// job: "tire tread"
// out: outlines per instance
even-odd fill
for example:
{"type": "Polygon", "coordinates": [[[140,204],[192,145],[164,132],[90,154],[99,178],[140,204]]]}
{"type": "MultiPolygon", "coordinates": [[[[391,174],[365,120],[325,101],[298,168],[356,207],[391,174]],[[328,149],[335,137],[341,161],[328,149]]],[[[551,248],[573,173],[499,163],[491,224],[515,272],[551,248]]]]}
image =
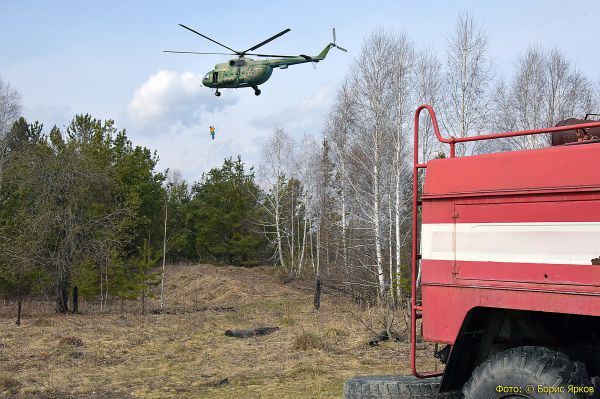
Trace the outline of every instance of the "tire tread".
{"type": "MultiPolygon", "coordinates": [[[[570,361],[566,355],[543,347],[527,346],[507,350],[496,354],[476,367],[471,377],[463,387],[464,399],[481,399],[484,391],[489,392],[490,386],[498,382],[489,383],[499,375],[504,374],[517,373],[534,377],[541,384],[546,386],[591,385],[592,381],[588,375],[584,363],[570,361]]],[[[564,395],[547,395],[548,399],[568,397],[564,395]]],[[[591,398],[587,394],[576,398],[591,398]]]]}
{"type": "Polygon", "coordinates": [[[461,399],[463,394],[457,391],[445,393],[439,393],[440,378],[418,379],[412,376],[358,376],[346,381],[344,388],[344,399],[461,399]]]}

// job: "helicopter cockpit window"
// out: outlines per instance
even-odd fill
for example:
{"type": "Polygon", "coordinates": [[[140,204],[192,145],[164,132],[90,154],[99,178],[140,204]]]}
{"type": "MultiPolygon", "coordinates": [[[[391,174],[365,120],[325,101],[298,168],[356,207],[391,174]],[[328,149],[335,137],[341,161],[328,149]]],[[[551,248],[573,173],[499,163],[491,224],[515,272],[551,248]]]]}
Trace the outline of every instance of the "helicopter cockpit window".
{"type": "Polygon", "coordinates": [[[211,72],[210,74],[210,72],[206,74],[204,78],[205,79],[210,79],[211,72]]]}

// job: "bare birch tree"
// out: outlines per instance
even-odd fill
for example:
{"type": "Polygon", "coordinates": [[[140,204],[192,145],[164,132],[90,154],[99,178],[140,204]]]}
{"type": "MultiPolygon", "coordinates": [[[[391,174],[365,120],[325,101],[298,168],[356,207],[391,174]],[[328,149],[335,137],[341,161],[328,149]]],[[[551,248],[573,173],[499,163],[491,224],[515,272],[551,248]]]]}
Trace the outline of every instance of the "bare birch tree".
{"type": "Polygon", "coordinates": [[[349,245],[348,238],[349,222],[348,218],[349,204],[349,191],[348,182],[350,178],[347,164],[350,153],[351,145],[351,130],[356,128],[357,119],[354,95],[350,87],[348,80],[345,80],[337,91],[336,99],[330,113],[328,122],[325,131],[325,135],[331,144],[331,154],[333,162],[336,166],[336,173],[338,185],[337,189],[338,193],[339,211],[341,219],[342,253],[342,259],[346,285],[350,285],[352,277],[352,260],[349,256],[349,245]]]}
{"type": "MultiPolygon", "coordinates": [[[[476,24],[471,16],[467,14],[459,15],[454,33],[449,40],[447,55],[444,110],[444,125],[450,134],[456,137],[462,137],[481,134],[488,116],[490,98],[488,87],[492,78],[492,65],[487,55],[488,39],[486,33],[476,24]]],[[[464,155],[471,152],[473,146],[468,144],[462,144],[456,147],[456,155],[464,155]]]]}
{"type": "Polygon", "coordinates": [[[583,117],[585,113],[593,112],[593,94],[591,90],[593,83],[574,67],[571,64],[560,50],[554,48],[548,53],[547,68],[548,81],[549,87],[547,105],[546,124],[550,126],[555,124],[562,119],[575,116],[583,117]]]}
{"type": "MultiPolygon", "coordinates": [[[[556,49],[546,52],[539,47],[535,46],[529,48],[525,54],[517,59],[514,75],[508,84],[501,80],[497,85],[494,102],[495,113],[494,118],[495,129],[499,131],[508,131],[534,129],[553,126],[561,120],[571,117],[581,117],[594,110],[593,87],[592,82],[575,69],[561,52],[556,49]]],[[[538,135],[512,138],[503,140],[494,150],[526,149],[537,148],[549,146],[549,136],[542,136],[538,135]]]]}
{"type": "Polygon", "coordinates": [[[0,138],[7,134],[13,124],[21,114],[22,108],[20,94],[8,83],[3,81],[0,76],[0,138]]]}
{"type": "MultiPolygon", "coordinates": [[[[393,95],[394,104],[392,116],[395,127],[392,134],[394,150],[394,154],[392,163],[393,169],[393,179],[394,185],[389,189],[394,191],[394,196],[390,195],[388,197],[390,212],[390,232],[393,224],[395,228],[395,267],[394,259],[391,255],[392,239],[391,234],[389,239],[390,251],[389,267],[390,271],[390,282],[395,282],[396,288],[394,294],[399,298],[401,294],[401,287],[399,283],[402,269],[401,264],[401,255],[402,247],[401,228],[404,216],[402,206],[404,199],[402,194],[406,191],[402,189],[402,185],[407,183],[407,169],[410,164],[406,161],[410,146],[410,124],[413,106],[413,87],[415,50],[413,43],[405,33],[394,38],[394,50],[391,55],[391,62],[393,66],[391,88],[393,95]],[[393,220],[391,213],[393,200],[393,220]]],[[[395,284],[390,284],[391,288],[395,284]]]]}
{"type": "Polygon", "coordinates": [[[21,114],[22,107],[20,94],[16,90],[12,88],[10,84],[3,81],[0,76],[0,187],[1,189],[4,170],[4,166],[7,155],[7,151],[9,140],[8,136],[13,123],[18,119],[21,114]]]}
{"type": "Polygon", "coordinates": [[[360,170],[361,181],[351,181],[351,186],[358,198],[363,219],[371,229],[374,248],[374,257],[373,266],[376,277],[380,298],[384,298],[386,291],[386,284],[384,272],[384,227],[385,212],[382,201],[385,195],[387,165],[391,155],[390,134],[394,125],[389,110],[394,107],[396,93],[391,90],[394,77],[393,70],[395,66],[390,62],[390,56],[395,50],[393,38],[383,32],[374,32],[367,39],[351,73],[351,83],[355,91],[356,110],[359,117],[360,128],[353,131],[355,145],[351,156],[356,168],[360,170]]]}
{"type": "MultiPolygon", "coordinates": [[[[319,154],[319,146],[312,136],[305,134],[300,144],[297,166],[298,177],[303,186],[301,202],[303,210],[301,219],[299,217],[298,240],[301,242],[299,255],[297,273],[300,274],[304,267],[307,245],[312,245],[312,238],[313,227],[317,218],[316,206],[317,202],[319,178],[318,176],[319,154]]],[[[312,258],[313,269],[317,269],[314,263],[314,258],[312,258]]]]}
{"type": "MultiPolygon", "coordinates": [[[[494,100],[495,109],[494,122],[496,131],[512,131],[542,127],[546,121],[544,108],[545,98],[547,94],[547,82],[545,70],[546,57],[540,47],[530,47],[524,56],[517,58],[515,74],[508,85],[503,79],[498,82],[494,100]]],[[[547,145],[547,139],[540,136],[527,136],[520,138],[511,138],[495,143],[501,149],[518,148],[516,149],[534,148],[547,145]]]]}
{"type": "Polygon", "coordinates": [[[274,256],[278,258],[280,266],[286,270],[286,260],[285,260],[283,244],[285,237],[283,222],[284,217],[283,200],[285,193],[285,178],[290,176],[294,149],[294,141],[282,128],[276,127],[272,135],[263,148],[261,163],[259,167],[259,176],[264,189],[269,192],[265,199],[265,207],[273,222],[266,224],[266,228],[269,235],[274,235],[273,243],[275,248],[274,256]]]}
{"type": "MultiPolygon", "coordinates": [[[[412,110],[414,112],[417,106],[424,104],[432,106],[436,111],[443,101],[443,74],[441,61],[435,52],[430,48],[418,53],[417,57],[414,77],[415,87],[415,97],[416,101],[412,110]]],[[[435,136],[430,116],[423,113],[420,122],[419,139],[420,161],[425,162],[433,158],[444,150],[441,144],[435,136]]]]}

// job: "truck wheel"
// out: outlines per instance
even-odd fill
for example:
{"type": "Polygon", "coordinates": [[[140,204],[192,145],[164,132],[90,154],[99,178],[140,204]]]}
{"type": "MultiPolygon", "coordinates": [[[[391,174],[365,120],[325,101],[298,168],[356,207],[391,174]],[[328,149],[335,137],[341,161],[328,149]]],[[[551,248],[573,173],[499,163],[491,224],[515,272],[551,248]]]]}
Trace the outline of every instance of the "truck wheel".
{"type": "Polygon", "coordinates": [[[440,378],[435,378],[419,379],[411,375],[412,376],[366,376],[354,377],[345,382],[344,391],[344,399],[462,399],[462,394],[457,391],[446,393],[438,393],[440,382],[440,378]]]}
{"type": "Polygon", "coordinates": [[[474,371],[470,379],[463,388],[464,399],[518,399],[522,398],[539,399],[553,399],[598,398],[597,393],[593,394],[589,393],[592,383],[583,363],[570,361],[566,355],[540,347],[520,347],[498,353],[478,366],[474,371]],[[569,386],[581,388],[587,388],[587,392],[574,393],[569,391],[569,386]]]}

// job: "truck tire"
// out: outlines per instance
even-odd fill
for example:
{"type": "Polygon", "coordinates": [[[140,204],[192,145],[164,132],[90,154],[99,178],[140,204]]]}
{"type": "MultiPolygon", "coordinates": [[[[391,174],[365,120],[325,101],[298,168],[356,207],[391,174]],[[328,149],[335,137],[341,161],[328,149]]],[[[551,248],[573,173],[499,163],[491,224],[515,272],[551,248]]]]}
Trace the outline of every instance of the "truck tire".
{"type": "Polygon", "coordinates": [[[592,394],[581,392],[576,394],[568,391],[568,386],[579,387],[587,387],[588,391],[593,386],[584,364],[580,362],[573,362],[564,354],[540,347],[520,347],[498,353],[479,365],[463,388],[464,399],[517,399],[521,398],[542,399],[598,399],[598,392],[592,394]]]}
{"type": "Polygon", "coordinates": [[[440,378],[435,378],[419,379],[411,375],[412,376],[364,376],[354,377],[346,381],[344,388],[344,399],[462,399],[462,394],[457,391],[446,393],[438,393],[440,382],[440,378]]]}

